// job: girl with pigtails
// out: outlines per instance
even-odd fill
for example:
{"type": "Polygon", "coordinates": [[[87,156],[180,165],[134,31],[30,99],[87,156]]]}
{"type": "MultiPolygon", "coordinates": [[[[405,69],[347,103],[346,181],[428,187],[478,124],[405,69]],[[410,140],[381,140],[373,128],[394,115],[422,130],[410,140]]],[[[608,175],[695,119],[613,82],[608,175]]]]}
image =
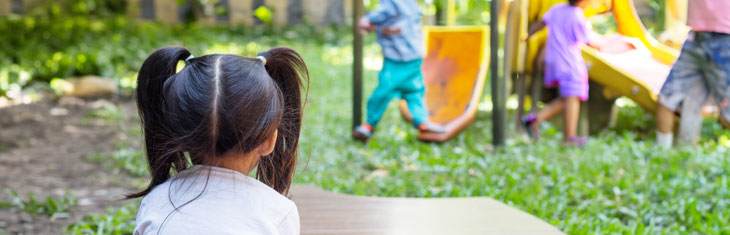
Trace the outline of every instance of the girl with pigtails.
{"type": "Polygon", "coordinates": [[[187,49],[180,47],[166,47],[156,51],[145,60],[139,72],[137,92],[137,103],[144,133],[146,153],[152,178],[149,186],[141,192],[130,194],[128,198],[143,197],[137,216],[134,234],[299,234],[299,216],[295,204],[285,196],[288,192],[296,166],[298,142],[302,118],[302,92],[309,81],[307,68],[300,55],[292,49],[279,47],[259,54],[256,59],[228,54],[216,54],[194,57],[187,49]],[[186,65],[176,74],[176,66],[182,59],[186,65]],[[256,167],[255,178],[247,176],[256,167]]]}

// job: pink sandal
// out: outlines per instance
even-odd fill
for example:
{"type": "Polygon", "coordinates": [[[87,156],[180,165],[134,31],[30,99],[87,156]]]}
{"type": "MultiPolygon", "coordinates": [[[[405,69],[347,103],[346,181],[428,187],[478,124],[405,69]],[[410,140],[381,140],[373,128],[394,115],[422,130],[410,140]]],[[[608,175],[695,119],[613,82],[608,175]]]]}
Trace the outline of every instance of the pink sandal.
{"type": "Polygon", "coordinates": [[[578,147],[583,147],[587,144],[588,138],[586,137],[582,137],[572,136],[574,137],[570,137],[565,143],[568,145],[578,147]]]}

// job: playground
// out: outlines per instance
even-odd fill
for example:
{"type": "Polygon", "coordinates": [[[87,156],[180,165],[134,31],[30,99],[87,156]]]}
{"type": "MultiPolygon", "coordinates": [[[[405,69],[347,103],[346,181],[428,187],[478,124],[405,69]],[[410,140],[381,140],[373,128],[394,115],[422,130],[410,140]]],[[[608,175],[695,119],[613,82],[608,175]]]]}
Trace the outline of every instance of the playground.
{"type": "MultiPolygon", "coordinates": [[[[302,234],[724,234],[730,229],[730,131],[719,124],[717,110],[704,105],[697,144],[665,148],[656,146],[656,123],[653,112],[657,105],[657,95],[687,33],[662,11],[685,10],[673,0],[630,1],[626,0],[601,1],[585,11],[595,30],[607,40],[600,49],[583,48],[592,89],[589,101],[582,104],[578,132],[590,136],[584,147],[563,145],[562,123],[555,121],[540,125],[541,140],[530,140],[519,121],[522,116],[545,106],[552,93],[538,84],[540,68],[535,62],[546,34],[524,41],[528,26],[558,1],[541,0],[487,1],[418,1],[422,9],[438,9],[425,11],[423,76],[426,87],[425,99],[431,120],[444,126],[445,133],[419,133],[412,126],[413,118],[404,102],[393,99],[372,137],[364,143],[352,139],[352,127],[363,122],[366,100],[376,87],[383,56],[374,36],[358,34],[351,24],[359,15],[375,8],[376,1],[343,1],[342,25],[325,26],[313,11],[312,21],[287,26],[290,19],[282,18],[282,4],[264,4],[260,8],[241,10],[255,16],[238,25],[210,23],[220,19],[199,17],[197,22],[167,22],[159,12],[151,19],[137,19],[111,1],[73,0],[71,11],[49,2],[47,10],[17,12],[10,1],[0,1],[0,141],[0,234],[133,234],[139,200],[118,200],[148,185],[149,174],[134,94],[140,65],[154,49],[170,45],[184,46],[197,55],[227,53],[252,57],[274,46],[288,46],[301,54],[309,69],[310,77],[299,142],[299,159],[289,195],[299,208],[302,234]]],[[[236,10],[235,0],[229,0],[228,7],[236,10]]],[[[238,17],[232,13],[227,16],[232,23],[238,17]]],[[[144,5],[146,1],[125,1],[144,5]]]]}

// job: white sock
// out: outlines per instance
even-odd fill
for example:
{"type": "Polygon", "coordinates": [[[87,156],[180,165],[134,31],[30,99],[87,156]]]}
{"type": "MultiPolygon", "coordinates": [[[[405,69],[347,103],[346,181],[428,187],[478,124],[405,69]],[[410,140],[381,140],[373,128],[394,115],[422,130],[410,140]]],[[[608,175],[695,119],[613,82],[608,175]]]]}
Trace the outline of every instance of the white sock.
{"type": "Polygon", "coordinates": [[[670,148],[672,147],[673,137],[673,133],[663,133],[659,131],[657,131],[656,136],[657,141],[657,145],[666,148],[670,148]]]}

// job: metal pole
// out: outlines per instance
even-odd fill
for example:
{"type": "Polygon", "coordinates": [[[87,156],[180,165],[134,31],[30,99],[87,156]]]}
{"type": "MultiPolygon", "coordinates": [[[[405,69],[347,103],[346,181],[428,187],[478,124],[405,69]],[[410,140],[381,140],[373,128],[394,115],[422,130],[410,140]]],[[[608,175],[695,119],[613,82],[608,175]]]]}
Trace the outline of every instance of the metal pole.
{"type": "Polygon", "coordinates": [[[364,13],[363,0],[353,0],[353,34],[354,38],[353,45],[353,72],[352,76],[353,94],[353,121],[352,126],[354,128],[362,123],[362,87],[363,65],[363,36],[359,31],[357,24],[364,13]]]}
{"type": "Polygon", "coordinates": [[[500,0],[491,0],[490,7],[490,44],[491,60],[490,58],[491,89],[493,108],[492,118],[493,124],[493,144],[496,146],[500,146],[504,144],[505,132],[505,105],[506,95],[505,91],[506,89],[504,80],[501,76],[499,70],[499,24],[500,0]]]}

